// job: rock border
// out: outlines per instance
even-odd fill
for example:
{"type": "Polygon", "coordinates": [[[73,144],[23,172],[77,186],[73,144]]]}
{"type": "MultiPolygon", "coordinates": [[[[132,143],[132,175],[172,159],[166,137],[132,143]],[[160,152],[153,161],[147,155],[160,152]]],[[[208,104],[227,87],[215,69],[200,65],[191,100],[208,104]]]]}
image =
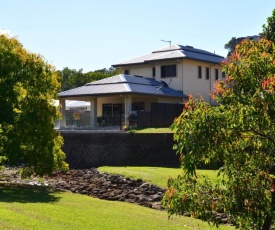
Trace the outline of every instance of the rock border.
{"type": "Polygon", "coordinates": [[[116,201],[120,201],[139,204],[139,205],[159,210],[163,210],[161,203],[162,198],[166,190],[155,185],[152,185],[140,179],[135,180],[130,178],[126,178],[120,175],[116,175],[98,171],[97,168],[86,169],[70,170],[66,172],[54,172],[51,177],[46,177],[42,180],[36,176],[32,176],[27,179],[22,179],[19,174],[18,169],[8,168],[1,172],[0,173],[0,182],[4,183],[21,184],[40,186],[48,186],[61,191],[67,191],[90,196],[101,199],[116,201]]]}

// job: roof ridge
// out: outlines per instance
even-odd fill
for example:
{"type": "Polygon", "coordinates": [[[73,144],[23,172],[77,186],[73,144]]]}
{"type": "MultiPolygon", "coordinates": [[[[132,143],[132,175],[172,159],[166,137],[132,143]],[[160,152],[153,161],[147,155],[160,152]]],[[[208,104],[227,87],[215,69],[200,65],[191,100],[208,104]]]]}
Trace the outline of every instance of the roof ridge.
{"type": "Polygon", "coordinates": [[[123,74],[119,74],[120,78],[121,78],[122,82],[125,81],[126,81],[125,75],[123,74]]]}
{"type": "Polygon", "coordinates": [[[212,56],[216,56],[223,57],[221,56],[216,54],[208,51],[197,48],[194,47],[189,45],[185,45],[173,44],[173,46],[177,46],[177,48],[168,49],[168,46],[167,49],[164,49],[165,47],[162,49],[157,50],[152,52],[153,53],[160,53],[172,51],[176,51],[185,50],[190,51],[196,53],[200,53],[212,56]]]}
{"type": "Polygon", "coordinates": [[[106,78],[96,81],[85,84],[84,86],[88,86],[105,85],[123,84],[127,83],[126,84],[146,85],[148,85],[159,86],[160,84],[160,82],[159,82],[154,79],[152,79],[141,76],[131,75],[120,74],[110,77],[109,78],[117,77],[119,77],[121,81],[115,81],[111,82],[105,81],[107,78],[106,78]],[[127,78],[127,76],[131,77],[132,78],[137,78],[141,79],[141,78],[145,81],[143,82],[138,82],[134,81],[134,79],[127,78]]]}
{"type": "MultiPolygon", "coordinates": [[[[170,51],[188,51],[200,54],[203,54],[215,57],[218,57],[225,58],[219,55],[208,51],[193,47],[194,46],[186,45],[174,44],[171,46],[175,46],[178,48],[175,48],[169,49],[169,47],[165,47],[158,50],[153,51],[152,54],[169,52],[170,51]]],[[[132,58],[131,60],[133,60],[132,58]]]]}
{"type": "Polygon", "coordinates": [[[124,81],[120,82],[113,82],[101,83],[95,84],[89,83],[84,86],[89,86],[104,85],[110,85],[119,84],[123,84],[127,83],[129,84],[144,85],[158,86],[161,84],[154,84],[146,83],[142,83],[130,81],[124,81]]]}
{"type": "Polygon", "coordinates": [[[193,49],[191,50],[185,49],[183,48],[179,50],[184,50],[191,51],[191,52],[203,54],[211,56],[216,56],[224,58],[224,57],[221,56],[217,54],[204,50],[196,48],[195,48],[192,46],[183,46],[182,44],[182,47],[189,48],[193,49]]]}
{"type": "Polygon", "coordinates": [[[173,51],[180,50],[180,45],[176,44],[173,44],[170,46],[166,46],[157,50],[150,52],[153,53],[159,53],[173,51]],[[171,48],[172,46],[176,46],[176,48],[171,48]],[[170,49],[168,48],[170,47],[170,49]]]}

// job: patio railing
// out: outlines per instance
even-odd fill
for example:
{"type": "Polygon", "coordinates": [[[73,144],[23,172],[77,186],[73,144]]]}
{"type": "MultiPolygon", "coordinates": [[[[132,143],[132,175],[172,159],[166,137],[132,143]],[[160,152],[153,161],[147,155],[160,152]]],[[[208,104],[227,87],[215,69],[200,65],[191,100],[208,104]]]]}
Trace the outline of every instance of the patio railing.
{"type": "MultiPolygon", "coordinates": [[[[124,125],[125,125],[125,121],[124,116],[103,116],[97,117],[97,122],[96,127],[91,127],[90,124],[90,112],[88,111],[81,111],[67,110],[66,113],[66,125],[65,129],[103,129],[118,130],[122,130],[124,125]]],[[[59,125],[58,121],[54,126],[58,128],[59,125]]]]}

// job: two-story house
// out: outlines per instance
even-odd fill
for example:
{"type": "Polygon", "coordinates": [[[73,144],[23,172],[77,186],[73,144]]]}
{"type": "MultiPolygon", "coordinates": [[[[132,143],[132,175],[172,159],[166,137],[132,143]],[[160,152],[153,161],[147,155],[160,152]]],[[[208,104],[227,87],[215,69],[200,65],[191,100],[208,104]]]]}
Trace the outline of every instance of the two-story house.
{"type": "Polygon", "coordinates": [[[212,104],[216,104],[211,100],[210,93],[213,89],[213,86],[215,81],[224,77],[222,72],[221,63],[224,59],[222,56],[189,46],[176,45],[172,45],[155,51],[146,55],[139,57],[114,65],[113,66],[121,69],[124,74],[138,75],[146,77],[153,78],[158,81],[164,81],[170,87],[187,95],[191,94],[194,96],[202,96],[204,100],[212,104]]]}
{"type": "Polygon", "coordinates": [[[117,124],[121,124],[120,120],[122,119],[124,125],[129,125],[129,115],[138,112],[140,120],[147,121],[151,120],[151,123],[142,122],[142,126],[153,124],[157,126],[165,125],[166,126],[170,124],[178,113],[181,107],[176,105],[182,105],[189,94],[195,96],[202,96],[209,104],[216,105],[211,99],[210,93],[213,89],[214,81],[223,78],[220,62],[225,59],[221,56],[202,50],[194,48],[190,46],[173,45],[152,52],[146,55],[129,60],[112,66],[121,69],[122,74],[87,84],[84,86],[59,93],[62,109],[62,116],[61,127],[68,127],[69,119],[74,120],[78,126],[95,127],[102,124],[101,119],[111,121],[107,123],[117,124]],[[90,106],[85,111],[70,111],[66,111],[66,100],[76,100],[89,102],[90,106]],[[164,117],[158,117],[162,113],[164,117]]]}

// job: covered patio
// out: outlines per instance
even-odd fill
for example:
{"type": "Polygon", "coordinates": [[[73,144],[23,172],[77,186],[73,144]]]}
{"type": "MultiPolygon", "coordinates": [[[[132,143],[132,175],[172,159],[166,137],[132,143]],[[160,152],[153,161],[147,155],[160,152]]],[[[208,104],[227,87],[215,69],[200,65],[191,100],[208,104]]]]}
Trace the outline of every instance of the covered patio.
{"type": "Polygon", "coordinates": [[[131,119],[128,119],[137,115],[137,111],[151,111],[151,103],[174,103],[176,104],[183,103],[183,99],[188,97],[180,92],[179,92],[168,87],[165,82],[159,82],[151,78],[147,78],[139,76],[127,75],[121,74],[87,84],[83,86],[59,93],[62,118],[60,122],[60,129],[63,129],[76,127],[84,129],[97,129],[106,127],[106,126],[119,128],[131,125],[131,119]],[[79,101],[85,102],[84,106],[76,108],[66,106],[68,100],[79,101]]]}

